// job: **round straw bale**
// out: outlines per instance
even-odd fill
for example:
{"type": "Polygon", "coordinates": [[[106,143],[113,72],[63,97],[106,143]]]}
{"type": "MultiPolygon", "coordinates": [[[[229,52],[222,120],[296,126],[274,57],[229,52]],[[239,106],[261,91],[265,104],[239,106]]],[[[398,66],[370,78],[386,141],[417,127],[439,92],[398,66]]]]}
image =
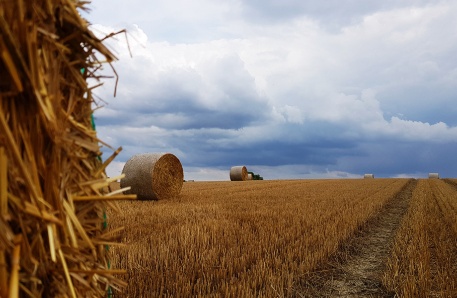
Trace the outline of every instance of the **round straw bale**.
{"type": "Polygon", "coordinates": [[[179,160],[175,155],[168,153],[147,153],[133,156],[124,166],[123,171],[125,178],[121,179],[120,188],[131,187],[130,191],[125,191],[124,194],[136,194],[139,200],[156,200],[172,198],[178,195],[182,189],[184,175],[182,166],[179,160]]]}
{"type": "Polygon", "coordinates": [[[109,191],[115,191],[120,189],[120,183],[116,181],[112,182],[110,182],[109,185],[109,191]]]}
{"type": "Polygon", "coordinates": [[[367,179],[373,179],[374,178],[374,174],[364,174],[364,178],[367,179]]]}
{"type": "Polygon", "coordinates": [[[429,179],[439,179],[439,173],[429,173],[429,179]]]}
{"type": "Polygon", "coordinates": [[[248,179],[248,175],[247,168],[244,166],[235,166],[231,168],[230,173],[230,180],[233,181],[245,181],[248,179]]]}
{"type": "Polygon", "coordinates": [[[252,173],[248,173],[247,181],[248,180],[253,180],[253,176],[252,173]]]}

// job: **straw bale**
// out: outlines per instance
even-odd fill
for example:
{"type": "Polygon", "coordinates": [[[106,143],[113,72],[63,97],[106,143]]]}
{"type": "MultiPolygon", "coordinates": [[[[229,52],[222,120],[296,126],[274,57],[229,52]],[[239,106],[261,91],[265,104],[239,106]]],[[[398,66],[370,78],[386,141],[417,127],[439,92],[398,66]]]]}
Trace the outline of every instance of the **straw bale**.
{"type": "Polygon", "coordinates": [[[428,177],[430,178],[428,179],[439,179],[440,177],[439,178],[439,173],[429,173],[428,177]]]}
{"type": "Polygon", "coordinates": [[[248,180],[248,172],[246,167],[244,166],[233,166],[230,171],[230,180],[233,181],[244,181],[248,180]]]}
{"type": "Polygon", "coordinates": [[[373,179],[374,178],[374,174],[364,174],[364,178],[367,179],[373,179]]]}
{"type": "Polygon", "coordinates": [[[182,188],[184,175],[181,163],[177,157],[170,153],[146,153],[136,155],[129,159],[124,166],[123,171],[126,177],[122,179],[120,184],[121,188],[132,187],[124,194],[136,194],[138,199],[147,200],[156,200],[172,198],[178,196],[182,188]]]}
{"type": "Polygon", "coordinates": [[[114,181],[116,182],[111,182],[109,185],[109,190],[111,191],[115,191],[120,190],[120,182],[114,181]]]}
{"type": "Polygon", "coordinates": [[[253,180],[253,174],[252,173],[248,173],[247,181],[248,180],[253,180]]]}
{"type": "Polygon", "coordinates": [[[81,16],[79,10],[84,9],[88,1],[58,0],[44,0],[20,1],[0,1],[0,148],[0,199],[0,297],[11,297],[105,297],[109,287],[116,289],[126,285],[112,275],[119,271],[110,271],[104,243],[110,240],[102,226],[104,210],[109,205],[104,199],[110,194],[103,191],[108,184],[105,169],[111,158],[102,163],[99,140],[92,126],[91,119],[94,100],[87,79],[94,83],[102,77],[97,72],[103,66],[99,59],[109,63],[117,59],[89,29],[88,24],[81,16]]]}

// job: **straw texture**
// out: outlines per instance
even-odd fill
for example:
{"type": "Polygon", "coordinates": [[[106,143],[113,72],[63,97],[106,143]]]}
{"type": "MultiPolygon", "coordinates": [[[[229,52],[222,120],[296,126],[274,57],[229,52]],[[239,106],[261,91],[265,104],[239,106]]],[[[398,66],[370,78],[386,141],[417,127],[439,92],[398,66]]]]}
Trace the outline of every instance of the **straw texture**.
{"type": "Polygon", "coordinates": [[[244,181],[248,180],[248,172],[246,167],[244,166],[233,166],[230,171],[230,180],[233,181],[244,181]]]}
{"type": "Polygon", "coordinates": [[[135,155],[124,164],[123,172],[125,178],[121,180],[120,188],[131,187],[125,194],[136,194],[138,199],[147,200],[154,200],[169,199],[178,196],[182,187],[184,178],[183,169],[180,161],[175,155],[168,153],[147,153],[135,155]]]}
{"type": "Polygon", "coordinates": [[[116,289],[126,285],[112,275],[120,272],[109,269],[105,246],[111,237],[102,227],[104,210],[109,204],[105,200],[110,194],[103,191],[109,183],[104,170],[111,159],[101,163],[100,141],[97,137],[91,122],[93,98],[87,79],[94,83],[100,78],[98,71],[102,65],[97,57],[109,62],[116,59],[88,28],[87,22],[81,18],[79,11],[87,2],[71,0],[0,1],[0,297],[105,297],[109,287],[116,289]]]}

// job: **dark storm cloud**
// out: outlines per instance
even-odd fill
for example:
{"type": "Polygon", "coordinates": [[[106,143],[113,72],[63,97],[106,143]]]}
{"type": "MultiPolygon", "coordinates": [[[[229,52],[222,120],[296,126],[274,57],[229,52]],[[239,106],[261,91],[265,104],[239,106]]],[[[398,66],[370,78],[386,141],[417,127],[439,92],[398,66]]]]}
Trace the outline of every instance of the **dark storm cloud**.
{"type": "Polygon", "coordinates": [[[338,168],[351,173],[375,173],[376,176],[383,177],[394,177],[400,174],[405,174],[413,177],[426,178],[426,173],[433,172],[439,172],[442,177],[454,177],[455,173],[453,166],[457,163],[457,158],[453,153],[457,148],[457,142],[442,144],[435,144],[427,142],[393,142],[386,141],[380,142],[364,143],[360,144],[359,152],[363,153],[357,156],[343,157],[339,163],[338,168]]]}
{"type": "MultiPolygon", "coordinates": [[[[270,166],[302,164],[307,165],[311,164],[316,165],[331,165],[337,163],[338,158],[347,154],[354,154],[349,144],[345,143],[328,142],[298,143],[290,143],[279,140],[278,141],[262,142],[257,143],[253,146],[245,148],[243,147],[236,148],[236,150],[220,150],[220,154],[224,156],[224,165],[237,164],[249,164],[270,166]]],[[[221,165],[220,160],[217,165],[221,165]]]]}
{"type": "Polygon", "coordinates": [[[190,110],[183,112],[177,112],[168,113],[155,111],[150,113],[146,112],[130,112],[127,119],[120,120],[114,116],[95,117],[97,123],[102,126],[109,125],[127,125],[133,127],[147,127],[154,126],[167,129],[193,129],[210,128],[233,129],[239,129],[262,119],[262,115],[253,114],[246,111],[234,112],[226,112],[207,110],[190,110]]]}

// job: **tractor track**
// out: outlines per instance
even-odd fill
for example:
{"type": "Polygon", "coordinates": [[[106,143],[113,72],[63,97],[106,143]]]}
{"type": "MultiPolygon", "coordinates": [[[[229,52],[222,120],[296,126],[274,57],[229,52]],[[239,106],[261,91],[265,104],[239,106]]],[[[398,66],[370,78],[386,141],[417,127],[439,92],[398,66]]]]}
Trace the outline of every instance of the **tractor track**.
{"type": "Polygon", "coordinates": [[[346,243],[342,245],[337,253],[332,256],[328,262],[305,277],[297,288],[294,297],[394,297],[394,293],[389,293],[382,284],[382,276],[395,238],[396,232],[401,223],[403,217],[408,209],[412,193],[417,184],[417,180],[411,179],[381,210],[376,216],[369,220],[363,228],[352,238],[346,243]]]}

